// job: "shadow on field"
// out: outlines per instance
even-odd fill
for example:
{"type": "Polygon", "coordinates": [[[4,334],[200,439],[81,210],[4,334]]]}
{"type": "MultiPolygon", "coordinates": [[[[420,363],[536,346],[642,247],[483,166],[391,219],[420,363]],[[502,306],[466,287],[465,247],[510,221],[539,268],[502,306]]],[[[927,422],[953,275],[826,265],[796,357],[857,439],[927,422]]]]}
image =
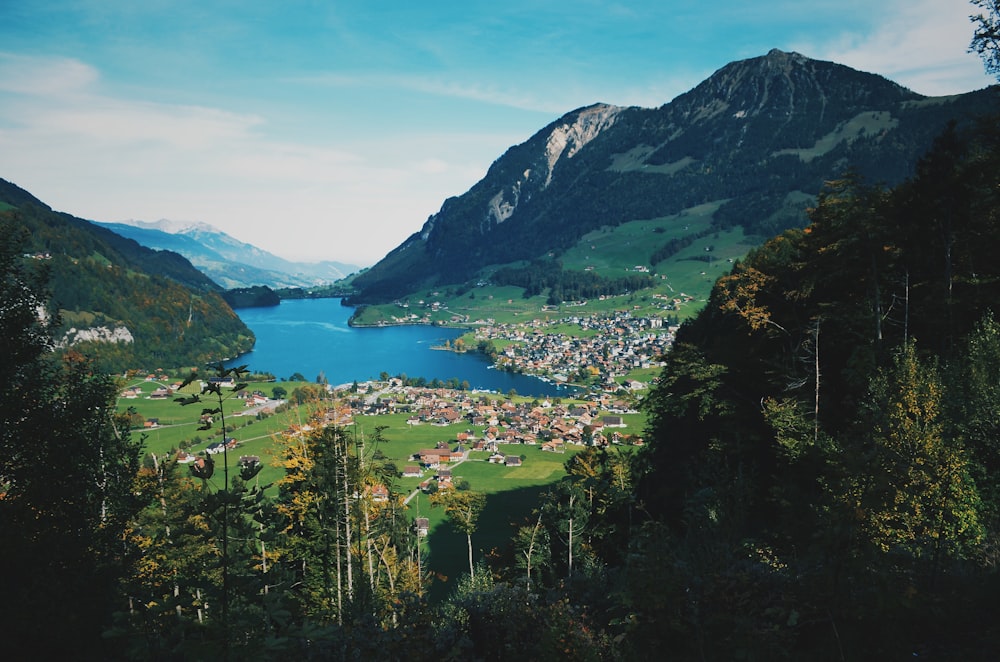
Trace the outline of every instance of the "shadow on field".
{"type": "MultiPolygon", "coordinates": [[[[474,562],[478,563],[484,556],[492,551],[501,554],[506,552],[517,526],[523,524],[540,502],[542,494],[553,487],[550,485],[539,485],[494,493],[487,495],[486,505],[479,519],[476,532],[472,536],[474,562]]],[[[458,531],[449,523],[435,528],[427,539],[432,550],[427,562],[435,578],[430,587],[428,597],[431,602],[439,602],[450,594],[461,577],[469,573],[468,546],[466,535],[458,531]]]]}

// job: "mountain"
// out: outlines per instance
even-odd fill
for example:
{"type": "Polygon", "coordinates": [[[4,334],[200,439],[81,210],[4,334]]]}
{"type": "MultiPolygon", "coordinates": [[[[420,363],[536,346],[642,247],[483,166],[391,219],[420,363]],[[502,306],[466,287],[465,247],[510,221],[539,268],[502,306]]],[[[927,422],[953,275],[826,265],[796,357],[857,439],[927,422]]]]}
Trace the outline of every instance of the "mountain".
{"type": "Polygon", "coordinates": [[[313,263],[295,262],[283,259],[248,243],[242,242],[206,223],[183,223],[164,219],[154,222],[132,220],[119,223],[101,222],[100,225],[150,248],[173,251],[186,257],[191,263],[214,281],[228,289],[265,285],[272,288],[309,287],[331,283],[359,270],[358,266],[332,261],[324,261],[313,263]]]}
{"type": "Polygon", "coordinates": [[[96,357],[101,367],[114,373],[131,368],[147,370],[164,366],[191,366],[232,357],[253,347],[254,336],[222,298],[220,287],[177,252],[152,250],[99,225],[53,210],[28,192],[0,178],[0,227],[5,241],[20,241],[24,258],[47,273],[46,283],[51,294],[50,308],[59,315],[56,343],[62,347],[72,346],[96,357]]]}
{"type": "MultiPolygon", "coordinates": [[[[669,217],[699,206],[714,205],[713,226],[718,229],[738,227],[759,241],[805,222],[805,211],[826,182],[852,168],[869,181],[897,184],[912,173],[915,162],[950,121],[967,122],[989,110],[995,99],[992,89],[949,97],[925,97],[882,77],[796,54],[773,50],[768,55],[728,64],[689,92],[656,109],[598,104],[572,111],[497,158],[483,179],[462,195],[447,199],[419,230],[353,282],[358,292],[349,302],[358,304],[386,302],[421,288],[488,279],[499,265],[561,254],[594,229],[669,217]]],[[[634,263],[656,266],[657,244],[636,246],[634,263]]]]}

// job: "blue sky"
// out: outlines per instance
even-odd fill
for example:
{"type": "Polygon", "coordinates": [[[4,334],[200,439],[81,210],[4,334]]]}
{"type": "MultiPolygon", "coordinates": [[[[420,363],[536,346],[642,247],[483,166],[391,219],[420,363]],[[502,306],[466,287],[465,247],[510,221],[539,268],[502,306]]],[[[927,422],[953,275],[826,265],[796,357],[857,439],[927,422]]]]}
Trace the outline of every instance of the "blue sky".
{"type": "Polygon", "coordinates": [[[98,221],[145,220],[202,221],[286,258],[371,264],[416,231],[447,197],[461,194],[479,180],[496,157],[570,110],[596,102],[656,107],[695,86],[725,64],[779,48],[881,74],[926,96],[974,91],[992,83],[978,58],[968,53],[971,5],[965,0],[731,0],[569,1],[531,0],[437,2],[433,0],[300,1],[34,0],[0,2],[0,176],[26,189],[56,209],[98,221]]]}

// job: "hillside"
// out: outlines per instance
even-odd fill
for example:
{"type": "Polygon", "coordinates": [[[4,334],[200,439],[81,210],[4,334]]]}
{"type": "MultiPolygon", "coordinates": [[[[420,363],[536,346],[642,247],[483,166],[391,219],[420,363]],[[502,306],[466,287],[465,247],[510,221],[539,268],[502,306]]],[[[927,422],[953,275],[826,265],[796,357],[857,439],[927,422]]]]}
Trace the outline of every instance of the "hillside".
{"type": "Polygon", "coordinates": [[[0,219],[5,231],[25,235],[25,259],[32,260],[47,276],[52,311],[60,315],[59,340],[61,347],[73,346],[94,355],[102,368],[116,372],[130,368],[150,369],[159,366],[195,365],[231,357],[252,347],[254,336],[221,297],[221,288],[182,257],[174,252],[152,250],[88,221],[54,211],[31,194],[6,181],[0,179],[0,202],[5,203],[0,219]]]}
{"type": "Polygon", "coordinates": [[[359,266],[330,261],[309,263],[289,261],[233,237],[205,223],[180,223],[161,220],[156,222],[130,221],[126,223],[101,222],[101,225],[124,237],[132,239],[144,246],[155,249],[172,251],[184,256],[198,269],[215,282],[228,289],[251,287],[262,285],[275,288],[313,287],[333,283],[357,271],[359,266]]]}
{"type": "MultiPolygon", "coordinates": [[[[762,57],[731,63],[686,94],[656,109],[599,104],[572,111],[496,159],[483,179],[462,195],[445,201],[420,229],[354,282],[359,293],[350,302],[357,304],[387,302],[425,288],[489,280],[500,265],[548,257],[560,258],[590,233],[635,222],[663,219],[662,229],[674,243],[694,240],[694,231],[684,234],[684,210],[712,208],[711,231],[738,229],[754,244],[786,228],[805,225],[805,212],[825,182],[852,168],[869,181],[897,184],[911,173],[916,162],[949,121],[968,122],[987,111],[993,95],[988,90],[945,98],[924,97],[882,77],[776,50],[762,57]]],[[[626,265],[641,264],[654,270],[671,249],[666,239],[641,242],[626,265]]]]}

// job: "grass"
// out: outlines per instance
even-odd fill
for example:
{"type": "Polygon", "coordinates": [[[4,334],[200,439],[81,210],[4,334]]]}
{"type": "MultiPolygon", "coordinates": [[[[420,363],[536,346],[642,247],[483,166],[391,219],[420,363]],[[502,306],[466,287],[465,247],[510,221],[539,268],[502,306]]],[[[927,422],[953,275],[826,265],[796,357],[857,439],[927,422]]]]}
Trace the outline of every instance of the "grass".
{"type": "MultiPolygon", "coordinates": [[[[526,458],[522,467],[506,467],[481,460],[467,461],[453,468],[453,475],[467,479],[471,489],[487,495],[486,505],[477,524],[477,529],[472,538],[475,559],[480,560],[484,554],[494,552],[501,553],[508,547],[517,527],[529,519],[532,511],[540,505],[544,492],[565,475],[563,465],[578,449],[562,453],[544,452],[539,447],[523,446],[522,451],[526,458]]],[[[416,516],[429,517],[430,532],[423,550],[429,553],[429,563],[436,580],[429,591],[432,599],[442,598],[450,591],[456,577],[468,572],[468,543],[465,535],[453,529],[441,509],[432,507],[427,496],[422,494],[409,505],[416,516]]]]}
{"type": "MultiPolygon", "coordinates": [[[[570,446],[564,454],[542,451],[540,445],[507,446],[502,449],[526,457],[520,468],[488,463],[486,452],[471,452],[469,460],[453,466],[453,476],[468,480],[472,490],[487,494],[487,503],[473,538],[476,559],[493,550],[504,550],[508,544],[516,526],[528,518],[547,488],[565,475],[564,464],[579,448],[570,446]]],[[[220,438],[197,429],[202,407],[198,405],[182,406],[170,399],[156,400],[146,398],[159,384],[167,385],[179,379],[165,377],[150,383],[141,378],[131,383],[143,388],[143,396],[135,399],[120,399],[119,410],[133,408],[146,419],[159,418],[160,425],[151,429],[133,431],[145,437],[145,452],[161,455],[199,438],[189,449],[196,453],[220,438]]],[[[366,453],[374,453],[376,428],[380,428],[383,441],[376,448],[401,471],[406,464],[413,464],[412,455],[441,441],[455,445],[458,433],[474,428],[466,421],[444,426],[428,424],[407,425],[408,412],[384,415],[356,417],[352,431],[366,441],[366,453]]],[[[286,412],[260,419],[235,415],[243,408],[242,402],[232,400],[225,403],[227,434],[241,442],[237,450],[229,453],[230,468],[235,470],[239,455],[258,455],[265,466],[258,478],[261,484],[273,483],[284,474],[279,465],[277,436],[292,425],[307,421],[313,406],[292,407],[286,412]]],[[[456,577],[468,571],[467,542],[464,534],[453,531],[441,508],[433,508],[426,494],[418,492],[409,505],[410,517],[429,517],[431,533],[421,544],[437,580],[431,588],[431,597],[443,597],[451,588],[456,577]]],[[[398,478],[393,487],[395,493],[408,495],[416,491],[423,478],[398,478]]],[[[627,432],[640,433],[646,423],[642,414],[623,415],[627,432]]],[[[249,389],[270,392],[276,383],[251,383],[249,389]]],[[[222,468],[218,466],[211,482],[215,488],[222,488],[222,468]]],[[[301,382],[280,382],[290,394],[301,382]]],[[[198,388],[196,383],[186,389],[193,394],[198,388]]]]}
{"type": "MultiPolygon", "coordinates": [[[[143,393],[135,399],[119,398],[118,409],[121,413],[133,408],[146,422],[156,418],[159,424],[154,427],[133,429],[133,434],[144,439],[144,452],[163,455],[185,447],[192,453],[203,451],[210,444],[221,439],[221,427],[217,421],[211,430],[199,431],[202,408],[216,408],[217,403],[206,400],[204,405],[183,406],[174,401],[175,396],[195,394],[200,389],[195,382],[180,393],[161,399],[152,399],[148,397],[159,385],[168,386],[182,378],[164,376],[153,381],[138,379],[125,382],[123,388],[139,386],[143,393]]],[[[239,440],[238,448],[228,454],[230,469],[235,467],[240,455],[258,455],[266,465],[259,478],[264,483],[275,481],[282,473],[268,461],[274,446],[274,438],[294,424],[300,423],[307,414],[304,408],[264,417],[246,416],[239,415],[246,410],[242,401],[232,399],[226,401],[223,406],[226,417],[227,436],[239,440]]],[[[248,385],[249,391],[259,390],[267,393],[278,384],[271,382],[255,382],[248,385]]],[[[281,382],[281,386],[290,393],[304,382],[281,382]]],[[[217,463],[221,463],[221,456],[216,456],[217,463]]]]}
{"type": "MultiPolygon", "coordinates": [[[[614,227],[604,227],[584,235],[576,244],[557,256],[567,270],[590,270],[606,278],[617,278],[634,272],[636,265],[648,268],[656,279],[653,287],[630,294],[589,301],[583,306],[564,304],[553,309],[547,306],[547,293],[524,299],[522,289],[514,287],[478,286],[463,292],[458,286],[421,291],[398,303],[364,307],[357,311],[354,323],[373,324],[412,314],[428,323],[459,326],[489,320],[497,324],[560,320],[569,315],[601,315],[625,310],[637,316],[675,316],[680,320],[692,317],[703,307],[716,280],[729,271],[734,261],[741,258],[759,242],[757,238],[744,236],[741,229],[711,232],[713,215],[726,200],[718,200],[687,209],[678,214],[652,219],[636,220],[614,227]],[[672,239],[693,238],[693,243],[676,254],[656,264],[651,264],[652,253],[672,239]],[[661,296],[684,299],[678,308],[669,310],[661,296]]],[[[805,205],[805,201],[789,200],[789,205],[805,205]]],[[[489,273],[483,273],[483,279],[488,281],[489,273]]]]}

